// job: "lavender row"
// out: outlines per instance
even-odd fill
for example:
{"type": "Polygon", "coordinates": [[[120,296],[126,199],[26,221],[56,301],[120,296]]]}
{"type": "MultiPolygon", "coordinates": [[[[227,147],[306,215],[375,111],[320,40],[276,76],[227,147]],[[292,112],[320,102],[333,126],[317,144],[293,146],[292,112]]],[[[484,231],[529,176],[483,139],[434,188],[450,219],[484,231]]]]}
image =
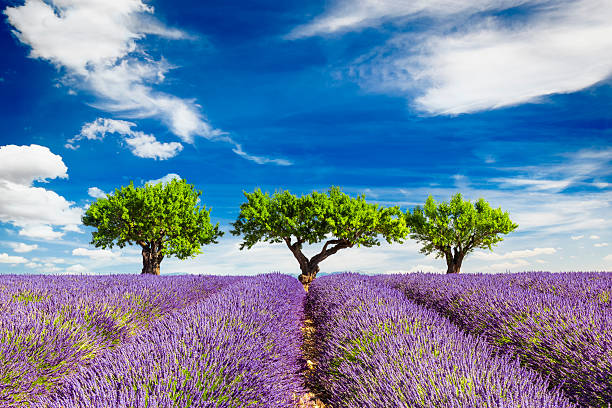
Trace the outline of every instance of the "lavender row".
{"type": "Polygon", "coordinates": [[[494,356],[491,348],[482,340],[466,334],[436,312],[407,301],[401,292],[377,283],[369,277],[351,274],[320,277],[309,288],[307,308],[315,323],[319,355],[316,371],[324,392],[323,397],[330,406],[336,408],[368,407],[387,408],[471,407],[488,408],[538,408],[550,407],[567,408],[575,406],[557,391],[549,391],[547,382],[535,372],[521,367],[518,361],[507,357],[494,356]]]}
{"type": "MultiPolygon", "coordinates": [[[[608,408],[612,398],[612,315],[608,307],[580,296],[549,291],[536,290],[527,283],[517,284],[522,275],[471,275],[457,276],[426,274],[412,274],[376,278],[403,291],[409,299],[439,311],[467,331],[483,337],[497,352],[518,357],[524,366],[537,370],[548,377],[553,386],[559,385],[571,400],[584,407],[608,408]]],[[[558,282],[567,282],[568,277],[558,274],[558,282]]],[[[553,278],[549,278],[552,285],[556,283],[553,278]]],[[[608,279],[605,274],[600,278],[608,279]]]]}
{"type": "Polygon", "coordinates": [[[61,382],[64,377],[92,359],[106,349],[120,344],[159,317],[197,300],[208,296],[236,280],[236,278],[204,277],[171,277],[93,276],[84,277],[20,276],[7,276],[0,277],[0,303],[3,309],[0,318],[0,405],[22,407],[27,406],[53,391],[61,382]]]}
{"type": "Polygon", "coordinates": [[[566,297],[570,297],[579,298],[608,308],[612,307],[612,273],[606,272],[571,272],[561,273],[539,272],[527,272],[521,273],[502,275],[498,275],[495,277],[510,286],[515,285],[524,289],[531,289],[543,293],[550,293],[566,297]]]}
{"type": "Polygon", "coordinates": [[[304,391],[300,371],[301,324],[303,317],[304,289],[295,278],[278,274],[271,274],[243,280],[202,301],[195,303],[156,322],[129,342],[103,354],[90,365],[82,367],[66,381],[59,392],[46,398],[41,407],[52,408],[83,408],[228,407],[295,407],[295,397],[304,391]]]}

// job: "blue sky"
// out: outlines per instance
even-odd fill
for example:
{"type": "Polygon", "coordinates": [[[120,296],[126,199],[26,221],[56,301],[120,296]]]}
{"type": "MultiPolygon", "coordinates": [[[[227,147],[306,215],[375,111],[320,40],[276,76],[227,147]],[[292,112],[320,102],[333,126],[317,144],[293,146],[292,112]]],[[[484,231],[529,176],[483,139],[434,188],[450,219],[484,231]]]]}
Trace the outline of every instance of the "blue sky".
{"type": "MultiPolygon", "coordinates": [[[[128,183],[182,177],[203,191],[203,201],[226,232],[235,219],[245,191],[287,189],[299,195],[336,185],[352,196],[363,193],[370,201],[409,209],[431,196],[442,202],[458,191],[471,201],[484,197],[495,207],[503,207],[519,225],[491,254],[480,250],[466,258],[463,272],[612,270],[612,24],[612,4],[599,0],[434,0],[426,2],[379,0],[184,2],[128,0],[4,0],[2,4],[0,79],[0,269],[6,273],[139,273],[142,261],[137,248],[101,250],[89,245],[92,230],[79,222],[84,209],[98,197],[128,183]]],[[[298,274],[297,262],[283,245],[259,244],[249,251],[238,251],[241,240],[226,233],[219,244],[203,247],[204,254],[185,262],[167,258],[162,264],[162,273],[252,274],[273,271],[298,274]]],[[[444,260],[422,256],[415,241],[342,251],[320,264],[323,272],[348,270],[373,273],[446,270],[444,260]]],[[[320,247],[314,246],[305,250],[311,256],[320,247]]]]}

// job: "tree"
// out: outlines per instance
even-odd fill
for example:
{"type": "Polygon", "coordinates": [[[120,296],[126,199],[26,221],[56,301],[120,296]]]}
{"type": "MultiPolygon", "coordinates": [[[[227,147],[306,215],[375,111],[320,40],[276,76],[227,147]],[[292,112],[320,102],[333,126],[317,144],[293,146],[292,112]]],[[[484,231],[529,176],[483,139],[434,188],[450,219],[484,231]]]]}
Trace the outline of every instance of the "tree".
{"type": "Polygon", "coordinates": [[[327,194],[315,192],[298,198],[287,191],[276,192],[273,196],[262,193],[259,188],[252,193],[244,193],[247,201],[240,206],[240,213],[230,232],[234,235],[244,234],[244,240],[240,247],[249,249],[259,241],[274,243],[285,242],[287,246],[299,263],[301,273],[298,278],[306,290],[320,269],[318,264],[343,248],[350,248],[355,245],[369,247],[380,244],[376,236],[381,235],[390,243],[394,241],[400,242],[408,233],[402,213],[398,207],[382,208],[378,205],[367,203],[364,196],[352,198],[341,192],[338,187],[331,187],[327,194]],[[308,259],[302,251],[303,244],[313,244],[325,241],[320,252],[308,259]]]}
{"type": "Polygon", "coordinates": [[[428,255],[435,252],[437,258],[445,257],[447,264],[447,273],[459,273],[464,258],[476,248],[492,250],[492,246],[503,240],[498,234],[506,234],[516,229],[519,226],[511,221],[507,212],[503,212],[500,208],[494,209],[482,198],[473,204],[469,201],[463,201],[461,194],[457,193],[451,199],[449,203],[444,202],[436,203],[431,195],[427,198],[424,209],[419,206],[414,208],[412,213],[406,211],[406,223],[412,231],[410,237],[424,244],[420,252],[428,255]]]}
{"type": "Polygon", "coordinates": [[[97,228],[92,234],[92,245],[103,248],[112,248],[115,244],[122,248],[126,245],[138,244],[142,247],[143,265],[142,274],[150,274],[159,275],[161,262],[165,256],[175,256],[181,260],[201,253],[200,248],[203,244],[217,243],[216,239],[223,234],[217,224],[213,227],[210,221],[210,210],[198,207],[199,197],[203,193],[184,181],[175,179],[166,184],[159,183],[155,185],[147,184],[143,187],[135,188],[132,182],[104,198],[99,199],[91,205],[82,218],[83,224],[97,228]]]}

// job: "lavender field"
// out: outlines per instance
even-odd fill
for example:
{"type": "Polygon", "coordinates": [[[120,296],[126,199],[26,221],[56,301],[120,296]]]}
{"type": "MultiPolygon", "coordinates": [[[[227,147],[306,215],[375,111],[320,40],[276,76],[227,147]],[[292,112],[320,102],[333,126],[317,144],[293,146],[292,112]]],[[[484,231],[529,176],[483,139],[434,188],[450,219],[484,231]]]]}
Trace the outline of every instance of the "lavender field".
{"type": "Polygon", "coordinates": [[[559,408],[582,407],[608,408],[612,398],[612,273],[574,273],[554,274],[535,272],[498,275],[449,275],[418,274],[369,276],[347,273],[316,278],[306,293],[296,278],[276,273],[252,277],[111,275],[107,276],[0,276],[0,407],[94,408],[217,407],[315,407],[302,396],[313,394],[328,407],[420,407],[559,408]],[[304,322],[312,322],[314,334],[305,337],[304,322]]]}

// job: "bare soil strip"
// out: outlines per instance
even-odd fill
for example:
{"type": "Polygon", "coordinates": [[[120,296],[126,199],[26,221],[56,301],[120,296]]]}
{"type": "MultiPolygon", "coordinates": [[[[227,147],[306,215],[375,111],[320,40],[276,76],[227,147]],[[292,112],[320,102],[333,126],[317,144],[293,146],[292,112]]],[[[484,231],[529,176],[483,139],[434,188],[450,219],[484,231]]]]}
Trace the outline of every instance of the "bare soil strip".
{"type": "Polygon", "coordinates": [[[297,404],[297,408],[326,408],[326,405],[322,403],[318,397],[320,394],[319,386],[315,377],[315,369],[318,359],[318,352],[315,341],[315,329],[313,321],[310,316],[307,315],[302,328],[303,336],[303,346],[302,348],[303,356],[306,362],[306,368],[303,373],[305,380],[306,387],[310,391],[300,396],[297,404]]]}

